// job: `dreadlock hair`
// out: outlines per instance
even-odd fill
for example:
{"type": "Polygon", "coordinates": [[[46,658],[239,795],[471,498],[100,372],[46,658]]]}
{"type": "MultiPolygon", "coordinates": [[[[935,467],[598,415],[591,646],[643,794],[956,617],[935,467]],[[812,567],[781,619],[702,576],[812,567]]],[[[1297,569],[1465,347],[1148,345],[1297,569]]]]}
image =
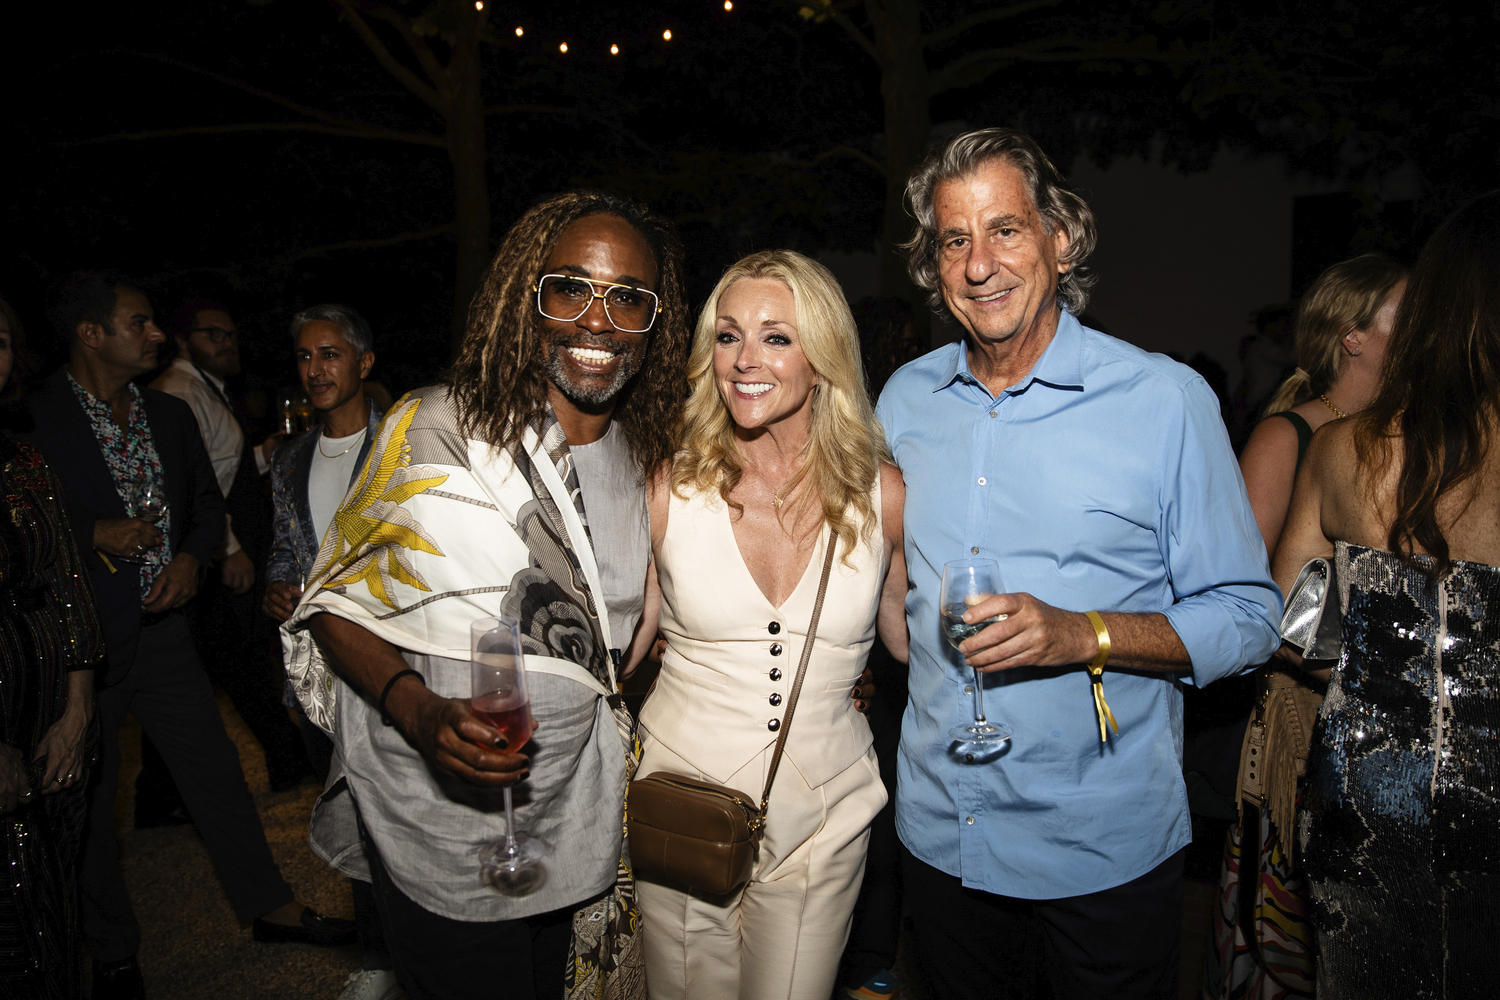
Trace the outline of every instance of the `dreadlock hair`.
{"type": "Polygon", "coordinates": [[[1393,516],[1386,547],[1424,571],[1433,583],[1454,565],[1437,512],[1441,499],[1478,473],[1491,441],[1491,425],[1500,410],[1500,190],[1471,202],[1446,219],[1422,250],[1397,314],[1379,387],[1372,403],[1355,418],[1354,439],[1358,460],[1365,471],[1377,471],[1394,457],[1400,464],[1393,516]],[[1434,565],[1421,565],[1412,556],[1416,545],[1434,557],[1434,565]]]}
{"type": "Polygon", "coordinates": [[[570,191],[545,199],[526,212],[505,236],[470,306],[464,338],[448,379],[458,411],[461,432],[503,451],[518,447],[525,429],[540,422],[547,404],[548,380],[543,322],[535,302],[534,286],[561,234],[576,220],[593,215],[614,215],[630,225],[648,242],[658,269],[657,293],[662,309],[649,333],[650,343],[641,368],[621,392],[614,412],[643,478],[660,463],[670,459],[687,387],[685,370],[689,330],[681,246],[670,224],[633,199],[591,191],[570,191]]]}

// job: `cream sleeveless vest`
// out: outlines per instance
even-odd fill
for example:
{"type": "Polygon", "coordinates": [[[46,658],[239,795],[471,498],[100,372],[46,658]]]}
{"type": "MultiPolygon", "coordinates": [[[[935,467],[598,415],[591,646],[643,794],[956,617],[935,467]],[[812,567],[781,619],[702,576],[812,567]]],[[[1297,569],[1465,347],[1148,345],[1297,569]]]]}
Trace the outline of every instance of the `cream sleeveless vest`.
{"type": "MultiPolygon", "coordinates": [[[[641,728],[705,774],[721,784],[776,740],[807,633],[829,537],[825,527],[800,582],[781,608],[773,606],[756,585],[734,539],[728,507],[714,490],[684,500],[672,495],[657,569],[663,600],[659,625],[668,642],[660,676],[640,715],[641,728]]],[[[875,619],[888,562],[879,524],[867,544],[859,544],[848,567],[840,553],[834,561],[813,651],[786,747],[786,756],[814,789],[863,756],[872,743],[870,728],[849,695],[863,669],[876,634],[875,619]]],[[[873,501],[878,518],[880,507],[878,480],[873,501]]],[[[759,796],[759,788],[741,790],[759,796]]]]}

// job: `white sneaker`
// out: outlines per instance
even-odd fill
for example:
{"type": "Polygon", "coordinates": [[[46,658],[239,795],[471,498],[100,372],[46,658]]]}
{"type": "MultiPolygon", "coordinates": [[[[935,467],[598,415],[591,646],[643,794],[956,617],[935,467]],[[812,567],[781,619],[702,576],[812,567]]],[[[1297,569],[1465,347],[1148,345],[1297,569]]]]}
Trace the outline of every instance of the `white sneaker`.
{"type": "Polygon", "coordinates": [[[405,996],[398,983],[394,972],[389,970],[364,970],[350,974],[343,990],[337,1000],[402,1000],[405,996]]]}

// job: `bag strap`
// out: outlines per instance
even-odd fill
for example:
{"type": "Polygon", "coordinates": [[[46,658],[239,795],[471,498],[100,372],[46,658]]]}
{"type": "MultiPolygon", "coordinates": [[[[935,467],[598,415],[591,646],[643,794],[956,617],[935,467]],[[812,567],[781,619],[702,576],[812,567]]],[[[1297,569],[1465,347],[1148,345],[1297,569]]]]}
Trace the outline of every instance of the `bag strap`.
{"type": "Polygon", "coordinates": [[[830,529],[830,535],[818,591],[803,651],[797,672],[788,700],[786,709],[767,776],[757,816],[752,824],[752,830],[757,833],[764,825],[770,791],[778,769],[812,651],[838,541],[835,530],[830,529]]]}

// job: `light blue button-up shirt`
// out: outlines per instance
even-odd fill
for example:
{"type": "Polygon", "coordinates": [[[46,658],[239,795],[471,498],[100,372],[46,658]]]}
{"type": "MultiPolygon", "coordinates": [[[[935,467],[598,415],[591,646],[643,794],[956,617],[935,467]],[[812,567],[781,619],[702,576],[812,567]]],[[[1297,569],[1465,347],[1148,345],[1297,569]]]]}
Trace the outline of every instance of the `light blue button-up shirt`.
{"type": "Polygon", "coordinates": [[[902,841],[918,858],[976,888],[1013,897],[1040,899],[1074,896],[1118,886],[1149,871],[1190,841],[1190,820],[1182,772],[1182,683],[1203,685],[1264,661],[1275,648],[1282,603],[1214,395],[1192,369],[1091,330],[1064,311],[1053,340],[1026,378],[995,396],[968,370],[966,344],[947,345],[905,366],[891,378],[876,407],[906,484],[905,545],[909,575],[910,701],[904,718],[898,769],[897,828],[902,841]],[[1102,746],[1088,674],[1083,667],[1023,668],[983,675],[987,716],[1014,729],[1011,745],[998,756],[965,758],[945,734],[972,715],[972,673],[940,634],[938,599],[943,562],[973,554],[997,559],[1004,587],[1070,611],[1162,612],[1192,657],[1190,677],[1106,668],[1102,687],[1121,729],[1102,746]]]}

